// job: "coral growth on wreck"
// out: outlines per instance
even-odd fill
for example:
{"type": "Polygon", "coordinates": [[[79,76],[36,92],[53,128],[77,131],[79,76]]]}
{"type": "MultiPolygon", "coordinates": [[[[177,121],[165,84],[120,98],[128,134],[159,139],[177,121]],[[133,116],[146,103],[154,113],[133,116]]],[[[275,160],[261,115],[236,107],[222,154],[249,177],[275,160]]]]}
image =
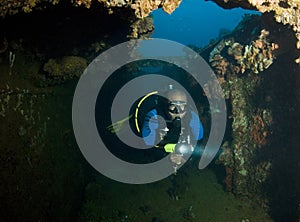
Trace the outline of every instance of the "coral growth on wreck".
{"type": "MultiPolygon", "coordinates": [[[[211,50],[207,50],[206,55],[222,87],[230,115],[229,114],[228,125],[230,125],[230,136],[224,138],[220,154],[215,163],[223,165],[225,175],[223,181],[226,191],[258,200],[263,204],[266,200],[258,193],[254,194],[251,190],[261,190],[269,175],[272,165],[270,161],[257,155],[257,153],[261,153],[271,141],[273,134],[273,114],[268,104],[261,100],[262,97],[259,90],[263,83],[264,78],[269,75],[253,75],[262,72],[269,71],[277,52],[278,45],[269,39],[273,39],[273,30],[268,31],[262,22],[262,17],[252,17],[252,19],[245,18],[233,32],[211,46],[211,50]],[[239,34],[241,29],[244,30],[243,35],[239,34]]],[[[268,102],[272,99],[268,97],[268,102]]]]}
{"type": "Polygon", "coordinates": [[[269,34],[268,30],[262,29],[258,38],[253,41],[248,45],[243,45],[232,38],[226,39],[221,40],[215,47],[211,52],[209,57],[209,61],[211,65],[215,70],[218,75],[224,76],[228,69],[233,70],[233,72],[237,74],[239,73],[244,74],[247,70],[256,74],[263,71],[269,67],[273,62],[274,57],[274,52],[279,46],[275,43],[270,42],[267,38],[269,34]]]}
{"type": "MultiPolygon", "coordinates": [[[[275,17],[276,21],[285,25],[287,24],[291,26],[296,34],[297,42],[297,48],[300,49],[300,1],[298,0],[289,0],[285,1],[279,0],[248,0],[250,4],[254,6],[257,10],[263,13],[268,12],[273,12],[275,17]]],[[[300,57],[295,61],[300,64],[300,57]]]]}
{"type": "MultiPolygon", "coordinates": [[[[294,32],[297,39],[296,48],[300,49],[300,0],[238,0],[240,1],[232,0],[212,0],[220,6],[224,8],[228,8],[243,7],[241,8],[256,10],[262,13],[268,13],[274,15],[275,20],[279,23],[282,23],[283,25],[287,25],[291,26],[294,32]]],[[[296,63],[300,64],[300,56],[294,60],[296,63]]]]}
{"type": "Polygon", "coordinates": [[[119,6],[117,7],[124,6],[129,6],[133,9],[134,9],[136,17],[139,18],[144,18],[148,16],[151,12],[161,7],[166,13],[171,14],[180,4],[182,0],[137,0],[133,1],[121,0],[108,0],[110,1],[102,0],[97,0],[103,2],[108,7],[114,7],[119,6]]]}
{"type": "Polygon", "coordinates": [[[256,144],[261,145],[266,145],[268,142],[269,138],[272,133],[272,131],[270,130],[272,122],[272,116],[270,112],[271,111],[265,110],[261,111],[257,111],[259,112],[253,117],[253,122],[250,130],[251,136],[256,144]]]}
{"type": "Polygon", "coordinates": [[[152,33],[153,33],[154,29],[154,27],[153,22],[151,17],[147,17],[145,18],[136,20],[136,21],[131,24],[130,29],[131,27],[131,33],[127,36],[132,39],[143,38],[149,38],[152,33]]]}
{"type": "Polygon", "coordinates": [[[158,8],[161,3],[161,1],[159,0],[155,1],[147,0],[136,0],[132,5],[131,7],[135,10],[135,14],[136,14],[138,18],[142,18],[147,17],[150,13],[152,11],[158,9],[158,8]]]}
{"type": "MultiPolygon", "coordinates": [[[[143,18],[148,16],[152,11],[158,9],[160,6],[166,13],[170,14],[179,6],[182,0],[137,0],[133,1],[125,0],[95,0],[103,4],[112,14],[114,8],[118,8],[122,7],[127,8],[129,7],[133,9],[137,18],[143,18]]],[[[15,14],[19,12],[26,12],[26,13],[30,12],[34,9],[42,9],[46,6],[41,4],[46,2],[50,5],[55,5],[63,1],[60,0],[47,0],[49,1],[41,0],[26,0],[22,1],[14,0],[9,0],[5,1],[0,1],[0,16],[2,17],[6,15],[11,15],[15,14]]],[[[83,6],[87,8],[90,8],[94,0],[69,0],[74,6],[83,6]]]]}

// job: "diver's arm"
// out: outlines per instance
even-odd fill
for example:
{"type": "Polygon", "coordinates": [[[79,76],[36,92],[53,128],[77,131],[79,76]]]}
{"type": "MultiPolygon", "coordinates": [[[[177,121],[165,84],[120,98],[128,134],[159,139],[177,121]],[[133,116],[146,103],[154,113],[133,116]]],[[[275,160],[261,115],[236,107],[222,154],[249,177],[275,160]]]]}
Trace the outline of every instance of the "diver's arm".
{"type": "Polygon", "coordinates": [[[192,133],[192,138],[190,139],[197,141],[201,140],[202,138],[203,140],[204,133],[204,129],[201,121],[197,115],[194,111],[191,112],[192,118],[191,116],[190,126],[192,133]]]}
{"type": "Polygon", "coordinates": [[[142,136],[144,141],[146,145],[150,146],[154,146],[156,141],[156,131],[158,127],[158,125],[157,112],[156,109],[152,110],[146,115],[142,130],[142,136]]]}
{"type": "Polygon", "coordinates": [[[159,124],[157,112],[156,110],[151,110],[146,116],[143,126],[142,130],[142,134],[145,144],[149,146],[154,146],[154,147],[163,149],[168,153],[174,152],[179,138],[181,127],[173,127],[168,131],[166,135],[164,135],[162,140],[158,141],[157,133],[159,133],[157,131],[159,124]]]}
{"type": "Polygon", "coordinates": [[[157,143],[157,129],[159,125],[158,121],[157,112],[156,110],[151,110],[147,115],[144,122],[142,130],[142,134],[145,144],[149,146],[154,146],[152,147],[163,149],[167,152],[169,153],[174,151],[176,144],[177,143],[170,143],[166,140],[162,140],[157,143]]]}

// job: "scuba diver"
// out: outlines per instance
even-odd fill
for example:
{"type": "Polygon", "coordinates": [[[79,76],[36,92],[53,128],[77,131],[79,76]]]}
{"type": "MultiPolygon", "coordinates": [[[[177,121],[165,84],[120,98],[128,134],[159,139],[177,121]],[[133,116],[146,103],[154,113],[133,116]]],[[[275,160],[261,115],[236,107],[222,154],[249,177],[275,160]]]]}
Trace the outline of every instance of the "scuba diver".
{"type": "Polygon", "coordinates": [[[203,126],[197,114],[193,111],[189,105],[187,97],[184,91],[177,89],[170,85],[168,90],[164,93],[164,97],[160,96],[158,97],[157,106],[148,112],[144,119],[141,132],[144,141],[146,145],[163,149],[166,153],[170,153],[170,159],[174,169],[174,173],[176,174],[178,168],[188,160],[195,147],[191,144],[195,144],[203,138],[204,131],[203,126]]]}

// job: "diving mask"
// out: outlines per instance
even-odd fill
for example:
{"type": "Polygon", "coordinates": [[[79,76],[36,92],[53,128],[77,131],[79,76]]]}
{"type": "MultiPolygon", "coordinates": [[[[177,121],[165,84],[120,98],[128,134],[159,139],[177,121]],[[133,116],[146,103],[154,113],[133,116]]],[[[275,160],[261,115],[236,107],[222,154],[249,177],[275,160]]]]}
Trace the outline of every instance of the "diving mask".
{"type": "Polygon", "coordinates": [[[176,114],[182,114],[186,112],[186,107],[187,103],[183,101],[173,101],[168,104],[168,109],[169,113],[176,114]]]}

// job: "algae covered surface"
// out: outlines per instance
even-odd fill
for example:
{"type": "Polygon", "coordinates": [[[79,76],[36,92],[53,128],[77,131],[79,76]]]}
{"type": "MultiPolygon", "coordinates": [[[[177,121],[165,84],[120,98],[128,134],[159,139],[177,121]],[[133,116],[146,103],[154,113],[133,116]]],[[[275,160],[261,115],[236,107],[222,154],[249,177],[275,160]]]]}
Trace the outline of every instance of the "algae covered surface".
{"type": "MultiPolygon", "coordinates": [[[[2,109],[1,116],[0,148],[1,152],[1,168],[0,172],[2,180],[0,188],[1,198],[1,215],[2,221],[56,220],[60,218],[72,218],[75,212],[79,207],[80,194],[86,180],[84,174],[85,168],[85,164],[79,150],[75,148],[76,144],[72,131],[70,106],[72,101],[72,91],[68,91],[67,87],[38,88],[33,85],[26,79],[27,71],[23,71],[34,69],[30,63],[20,66],[16,63],[12,70],[11,75],[1,65],[1,93],[0,97],[2,109]]],[[[20,55],[17,62],[26,62],[20,55]]]]}
{"type": "Polygon", "coordinates": [[[231,221],[235,222],[246,221],[273,221],[262,208],[248,201],[237,198],[231,194],[224,191],[224,187],[220,184],[216,175],[212,169],[198,170],[195,164],[190,165],[181,170],[177,174],[158,182],[144,185],[129,185],[115,182],[100,176],[92,183],[87,186],[85,192],[85,200],[81,212],[80,221],[172,221],[176,222],[183,221],[231,221]]]}

